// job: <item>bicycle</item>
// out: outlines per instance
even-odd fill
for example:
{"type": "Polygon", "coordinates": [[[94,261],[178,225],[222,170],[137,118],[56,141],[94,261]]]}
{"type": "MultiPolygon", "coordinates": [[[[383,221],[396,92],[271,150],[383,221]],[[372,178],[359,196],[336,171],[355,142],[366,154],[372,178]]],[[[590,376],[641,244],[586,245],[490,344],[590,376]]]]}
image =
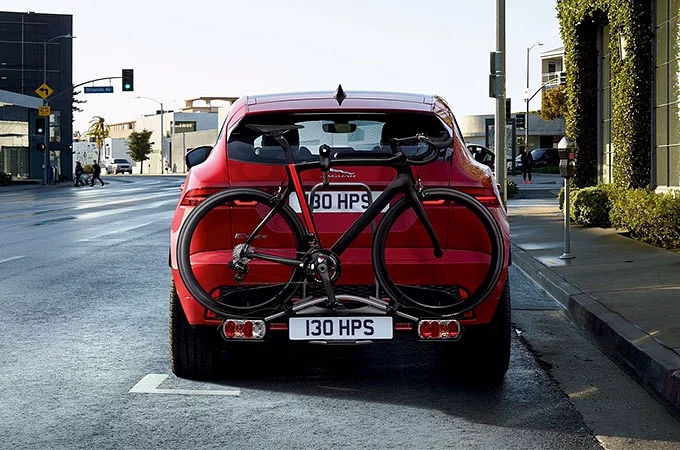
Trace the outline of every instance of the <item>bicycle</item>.
{"type": "Polygon", "coordinates": [[[221,317],[263,317],[268,321],[315,307],[344,310],[355,304],[385,313],[395,314],[417,321],[417,316],[458,317],[477,306],[495,289],[503,271],[505,256],[504,240],[499,225],[489,210],[472,195],[452,188],[423,188],[421,180],[414,177],[410,167],[428,164],[440,157],[441,152],[452,145],[453,138],[436,139],[421,135],[389,140],[392,156],[385,158],[353,158],[331,159],[331,147],[325,144],[319,146],[319,160],[296,163],[285,133],[302,127],[298,125],[246,125],[251,129],[273,139],[281,146],[286,158],[287,184],[283,182],[275,193],[247,188],[230,188],[209,196],[192,210],[180,229],[176,251],[179,274],[188,291],[203,307],[221,317]],[[467,209],[481,223],[488,236],[488,269],[474,287],[456,286],[449,292],[397,283],[386,259],[387,244],[392,228],[412,212],[424,227],[436,259],[445,258],[446,252],[425,210],[454,205],[467,209]],[[332,166],[378,166],[389,166],[397,171],[393,180],[329,249],[323,248],[299,174],[305,170],[322,169],[324,188],[330,187],[328,174],[332,166]],[[220,214],[224,205],[261,219],[254,229],[235,233],[245,241],[234,247],[227,265],[236,283],[244,283],[233,289],[216,288],[205,290],[194,270],[191,259],[191,242],[202,220],[209,214],[220,214]],[[390,205],[376,228],[372,246],[372,262],[378,287],[375,296],[335,295],[333,284],[341,275],[341,255],[382,212],[390,205]],[[250,263],[256,260],[268,263],[265,270],[280,281],[252,286],[246,280],[250,272],[250,263]],[[266,227],[270,240],[285,244],[276,249],[257,248],[256,244],[266,227]],[[293,193],[297,196],[303,220],[299,219],[287,202],[293,193]],[[418,150],[408,155],[401,148],[408,143],[416,143],[418,150]],[[306,292],[306,285],[316,289],[317,294],[306,292]],[[381,299],[380,288],[389,301],[381,299]]]}
{"type": "Polygon", "coordinates": [[[73,180],[73,186],[75,187],[79,187],[83,186],[88,185],[91,183],[91,178],[89,174],[84,173],[78,176],[74,175],[73,180]]]}

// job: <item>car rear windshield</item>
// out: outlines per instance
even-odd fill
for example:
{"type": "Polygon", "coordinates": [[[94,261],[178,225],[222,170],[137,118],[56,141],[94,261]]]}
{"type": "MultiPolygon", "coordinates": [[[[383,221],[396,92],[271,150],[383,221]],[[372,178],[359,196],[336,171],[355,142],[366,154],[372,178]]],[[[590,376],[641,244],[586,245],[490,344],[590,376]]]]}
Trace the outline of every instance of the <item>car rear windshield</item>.
{"type": "MultiPolygon", "coordinates": [[[[325,143],[332,148],[332,158],[388,157],[393,155],[388,140],[422,134],[435,138],[449,135],[445,127],[435,115],[420,113],[375,113],[357,112],[325,113],[311,113],[265,114],[249,116],[243,119],[231,133],[228,142],[228,154],[230,159],[245,162],[264,164],[286,164],[285,154],[281,146],[272,138],[251,129],[246,125],[283,125],[294,124],[302,127],[288,131],[284,136],[289,143],[294,156],[295,162],[318,161],[319,147],[325,143]]],[[[423,145],[402,146],[404,153],[411,155],[426,151],[423,145]]]]}
{"type": "Polygon", "coordinates": [[[114,159],[114,163],[127,163],[129,162],[125,159],[114,159]]]}

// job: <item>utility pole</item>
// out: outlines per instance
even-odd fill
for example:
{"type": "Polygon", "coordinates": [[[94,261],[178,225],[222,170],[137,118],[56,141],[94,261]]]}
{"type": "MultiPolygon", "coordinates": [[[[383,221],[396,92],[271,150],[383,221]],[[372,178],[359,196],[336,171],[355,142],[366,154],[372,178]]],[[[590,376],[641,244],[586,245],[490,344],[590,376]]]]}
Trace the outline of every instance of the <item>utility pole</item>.
{"type": "Polygon", "coordinates": [[[496,0],[496,49],[497,61],[495,69],[497,92],[496,99],[494,144],[496,156],[495,163],[497,183],[500,185],[500,191],[504,208],[507,207],[507,186],[506,179],[507,175],[506,158],[506,126],[505,103],[506,88],[505,75],[505,0],[496,0]]]}

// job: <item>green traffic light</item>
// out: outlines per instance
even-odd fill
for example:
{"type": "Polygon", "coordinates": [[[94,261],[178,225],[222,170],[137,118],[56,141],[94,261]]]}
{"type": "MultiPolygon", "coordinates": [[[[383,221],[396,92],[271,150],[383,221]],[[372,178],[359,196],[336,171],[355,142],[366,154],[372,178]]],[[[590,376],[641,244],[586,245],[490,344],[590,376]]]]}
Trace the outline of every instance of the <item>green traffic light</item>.
{"type": "Polygon", "coordinates": [[[130,89],[131,85],[128,83],[127,82],[124,86],[124,88],[127,89],[125,90],[130,89]]]}

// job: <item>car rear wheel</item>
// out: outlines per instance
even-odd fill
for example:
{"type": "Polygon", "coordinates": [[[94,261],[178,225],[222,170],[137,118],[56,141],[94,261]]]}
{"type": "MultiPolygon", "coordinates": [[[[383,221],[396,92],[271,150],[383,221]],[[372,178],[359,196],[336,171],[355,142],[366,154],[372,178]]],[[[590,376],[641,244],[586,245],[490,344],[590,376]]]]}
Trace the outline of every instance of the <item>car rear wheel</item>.
{"type": "Polygon", "coordinates": [[[217,372],[221,358],[222,341],[217,331],[217,327],[203,326],[192,327],[189,323],[183,310],[173,279],[170,286],[169,323],[169,338],[171,369],[176,376],[189,379],[205,379],[213,377],[217,372]]]}
{"type": "Polygon", "coordinates": [[[463,345],[463,368],[468,379],[476,384],[495,385],[501,383],[509,367],[511,340],[511,303],[509,281],[506,280],[504,292],[499,301],[498,306],[491,321],[488,325],[480,325],[467,327],[464,331],[461,344],[463,345]]]}
{"type": "Polygon", "coordinates": [[[431,239],[405,196],[392,206],[384,215],[376,231],[373,247],[373,263],[376,276],[381,287],[394,304],[413,309],[415,315],[451,316],[469,311],[486,299],[495,288],[504,268],[504,241],[499,225],[486,207],[470,195],[455,189],[428,189],[419,198],[433,226],[444,255],[440,257],[434,255],[431,239]]]}

